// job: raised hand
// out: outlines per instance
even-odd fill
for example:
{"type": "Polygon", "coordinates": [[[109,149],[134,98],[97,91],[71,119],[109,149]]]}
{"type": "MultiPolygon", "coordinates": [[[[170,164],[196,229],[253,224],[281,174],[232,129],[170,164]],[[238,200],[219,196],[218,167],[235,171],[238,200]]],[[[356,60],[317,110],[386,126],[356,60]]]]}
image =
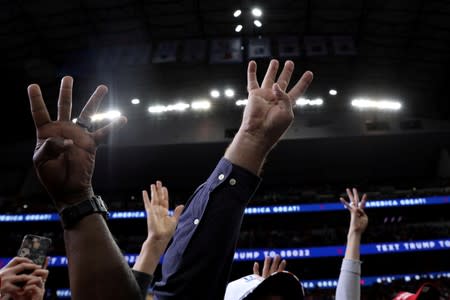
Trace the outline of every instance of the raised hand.
{"type": "Polygon", "coordinates": [[[281,260],[281,256],[277,255],[273,258],[267,255],[265,258],[262,273],[260,273],[260,267],[258,262],[255,262],[253,268],[253,273],[256,275],[263,276],[261,277],[266,278],[268,277],[272,274],[276,272],[281,272],[285,270],[286,266],[286,260],[281,260]]]}
{"type": "Polygon", "coordinates": [[[248,103],[245,108],[241,125],[239,130],[226,152],[224,157],[234,164],[244,168],[253,173],[258,175],[261,171],[262,165],[267,155],[274,146],[289,127],[292,122],[294,117],[293,110],[293,106],[297,98],[301,96],[306,90],[312,81],[314,75],[309,71],[305,72],[291,90],[287,90],[294,68],[294,63],[287,60],[280,75],[276,78],[279,65],[278,60],[272,60],[266,73],[264,80],[260,86],[257,80],[256,73],[256,63],[253,61],[249,62],[247,74],[248,103]]]}
{"type": "Polygon", "coordinates": [[[143,244],[138,258],[133,268],[135,270],[147,273],[148,274],[153,274],[159,262],[160,258],[164,252],[168,244],[173,236],[181,214],[185,206],[181,205],[176,207],[172,216],[169,215],[169,197],[167,188],[162,185],[161,181],[157,181],[156,184],[151,184],[150,188],[151,192],[151,198],[150,200],[147,191],[142,191],[147,218],[148,235],[146,240],[143,244]]]}
{"type": "Polygon", "coordinates": [[[294,63],[287,60],[280,75],[276,79],[279,63],[277,60],[272,60],[268,68],[261,86],[257,83],[256,70],[257,66],[255,62],[251,61],[248,66],[247,76],[248,104],[244,111],[242,127],[245,131],[254,136],[262,139],[266,142],[268,147],[272,147],[289,127],[293,120],[294,116],[292,108],[297,98],[301,96],[307,89],[313,79],[313,75],[311,71],[306,71],[290,91],[286,90],[289,84],[294,68],[294,63]]]}
{"type": "Polygon", "coordinates": [[[87,199],[93,195],[91,180],[94,168],[96,148],[108,135],[114,128],[123,126],[126,122],[126,118],[122,117],[103,127],[93,132],[88,131],[85,125],[90,123],[90,117],[95,114],[103,98],[108,90],[106,86],[99,85],[86,104],[78,118],[78,125],[71,122],[72,93],[73,81],[72,77],[67,76],[62,79],[58,102],[58,116],[56,121],[51,120],[44,101],[40,88],[37,84],[33,84],[28,87],[28,92],[32,114],[36,128],[37,136],[37,142],[33,159],[36,170],[41,181],[54,201],[57,209],[61,211],[65,207],[87,199]]]}
{"type": "Polygon", "coordinates": [[[349,234],[356,234],[360,235],[364,232],[367,227],[368,223],[368,218],[364,210],[367,199],[367,197],[365,193],[360,200],[358,192],[354,187],[352,191],[347,188],[346,191],[349,199],[349,203],[343,198],[341,196],[340,200],[344,205],[350,212],[351,216],[349,230],[349,234]]]}
{"type": "Polygon", "coordinates": [[[161,181],[157,181],[156,184],[151,184],[150,188],[151,190],[151,200],[149,199],[147,191],[142,191],[143,199],[147,215],[148,239],[151,239],[155,241],[165,241],[169,242],[175,231],[180,216],[183,210],[184,206],[182,205],[177,206],[174,211],[173,216],[170,216],[168,211],[169,205],[169,197],[167,188],[163,186],[161,181]]]}

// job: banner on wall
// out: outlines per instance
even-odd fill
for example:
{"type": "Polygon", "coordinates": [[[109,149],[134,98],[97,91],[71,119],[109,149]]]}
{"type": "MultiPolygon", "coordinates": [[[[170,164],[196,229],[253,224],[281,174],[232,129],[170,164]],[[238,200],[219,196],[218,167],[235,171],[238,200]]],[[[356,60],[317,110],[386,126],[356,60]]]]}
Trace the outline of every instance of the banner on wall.
{"type": "Polygon", "coordinates": [[[271,50],[270,39],[268,38],[250,38],[248,42],[248,57],[249,59],[260,58],[264,58],[271,57],[271,50]]]}
{"type": "Polygon", "coordinates": [[[278,56],[281,58],[292,57],[296,57],[300,55],[300,47],[299,38],[295,36],[285,36],[287,37],[282,37],[278,39],[278,56]]]}
{"type": "Polygon", "coordinates": [[[229,39],[216,39],[212,40],[211,44],[210,55],[210,63],[241,63],[243,60],[242,42],[241,38],[231,38],[229,39]]]}
{"type": "Polygon", "coordinates": [[[162,41],[158,43],[154,52],[152,62],[155,63],[163,63],[176,62],[177,60],[177,52],[179,44],[179,42],[174,40],[162,41]]]}

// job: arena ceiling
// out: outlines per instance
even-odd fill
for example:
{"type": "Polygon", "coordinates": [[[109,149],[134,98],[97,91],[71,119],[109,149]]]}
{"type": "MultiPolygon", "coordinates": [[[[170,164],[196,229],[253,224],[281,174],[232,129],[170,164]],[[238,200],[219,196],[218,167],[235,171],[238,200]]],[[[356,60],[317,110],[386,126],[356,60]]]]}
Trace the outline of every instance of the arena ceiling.
{"type": "MultiPolygon", "coordinates": [[[[248,58],[244,55],[243,63],[229,64],[210,64],[207,57],[203,62],[192,64],[174,62],[165,64],[143,63],[136,65],[120,65],[113,68],[101,67],[86,54],[97,49],[142,44],[154,47],[164,40],[177,40],[183,42],[193,39],[202,39],[210,43],[213,39],[240,37],[245,41],[252,38],[267,37],[273,42],[284,36],[295,36],[299,38],[301,55],[294,58],[299,73],[307,68],[315,72],[315,81],[308,94],[327,98],[326,117],[349,110],[348,100],[358,95],[371,95],[401,99],[408,115],[418,118],[448,120],[450,116],[448,89],[450,82],[450,1],[401,0],[397,1],[379,0],[339,1],[335,0],[315,1],[311,0],[243,1],[176,0],[168,1],[85,0],[69,1],[1,1],[0,5],[0,61],[3,67],[1,86],[3,94],[3,115],[0,121],[3,131],[4,143],[10,154],[32,141],[34,132],[28,106],[25,87],[33,81],[42,85],[47,103],[51,111],[55,111],[59,79],[66,74],[73,74],[76,80],[74,109],[78,109],[98,83],[107,83],[112,89],[107,105],[119,105],[133,118],[148,117],[144,106],[141,112],[130,111],[130,99],[137,97],[146,101],[157,98],[162,102],[188,95],[199,96],[208,95],[210,88],[221,85],[231,85],[237,90],[238,96],[245,97],[245,65],[248,58]],[[304,54],[303,37],[318,36],[327,39],[328,51],[326,55],[310,56],[304,54]],[[329,40],[336,36],[350,36],[357,52],[353,55],[336,55],[332,52],[329,40]],[[263,11],[261,28],[255,27],[249,12],[254,7],[260,7],[263,11]],[[340,93],[332,99],[328,94],[329,88],[336,88],[340,93]],[[233,18],[233,12],[237,9],[244,11],[239,18],[233,18]],[[240,22],[244,29],[238,34],[234,29],[240,22]]],[[[436,160],[442,144],[449,143],[433,137],[428,139],[432,150],[424,150],[427,156],[415,170],[418,174],[423,168],[434,169],[427,163],[436,160]]],[[[263,70],[269,59],[257,59],[263,70]]],[[[412,161],[420,161],[423,157],[421,151],[412,161]]],[[[409,163],[407,155],[400,165],[409,163]]],[[[304,161],[313,169],[315,165],[310,161],[304,161]]],[[[209,153],[206,147],[198,153],[209,153]]],[[[312,112],[317,114],[316,119],[321,119],[320,112],[312,112]]],[[[359,161],[366,161],[368,157],[362,156],[359,161]]],[[[317,151],[311,148],[311,155],[317,151]]]]}

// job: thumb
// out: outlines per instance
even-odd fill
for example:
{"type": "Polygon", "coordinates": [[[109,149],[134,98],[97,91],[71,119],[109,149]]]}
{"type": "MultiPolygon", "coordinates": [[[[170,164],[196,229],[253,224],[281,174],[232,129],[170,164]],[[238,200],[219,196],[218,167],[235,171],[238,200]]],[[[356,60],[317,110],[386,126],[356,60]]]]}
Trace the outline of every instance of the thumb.
{"type": "Polygon", "coordinates": [[[43,163],[49,160],[55,159],[69,147],[67,146],[73,145],[73,140],[69,139],[65,139],[61,137],[52,137],[45,140],[43,144],[36,149],[33,158],[34,163],[37,168],[43,163]]]}
{"type": "Polygon", "coordinates": [[[177,222],[178,222],[179,219],[184,209],[184,205],[180,205],[175,208],[173,216],[174,216],[177,222]]]}

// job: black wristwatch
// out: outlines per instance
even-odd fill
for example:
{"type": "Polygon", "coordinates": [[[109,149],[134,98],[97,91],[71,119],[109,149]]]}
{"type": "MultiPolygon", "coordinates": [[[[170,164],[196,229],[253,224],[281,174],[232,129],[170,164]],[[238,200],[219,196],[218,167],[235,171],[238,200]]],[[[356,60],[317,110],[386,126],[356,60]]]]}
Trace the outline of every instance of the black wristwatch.
{"type": "Polygon", "coordinates": [[[90,198],[75,205],[64,208],[60,213],[60,216],[64,229],[68,229],[76,224],[82,219],[87,216],[96,213],[102,214],[106,221],[108,214],[108,209],[103,201],[100,196],[94,196],[90,198]]]}

